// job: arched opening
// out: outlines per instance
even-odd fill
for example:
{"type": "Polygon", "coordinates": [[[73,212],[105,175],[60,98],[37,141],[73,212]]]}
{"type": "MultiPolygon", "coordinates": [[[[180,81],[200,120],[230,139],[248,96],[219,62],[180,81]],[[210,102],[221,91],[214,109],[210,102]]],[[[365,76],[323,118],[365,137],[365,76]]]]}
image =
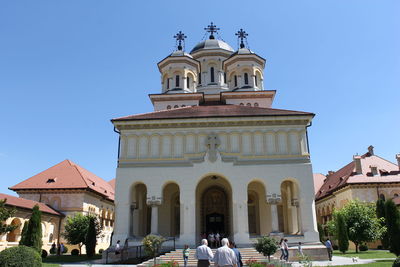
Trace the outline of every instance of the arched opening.
{"type": "Polygon", "coordinates": [[[261,85],[262,77],[260,72],[258,71],[256,71],[254,79],[255,87],[262,89],[261,87],[262,87],[261,85]]]}
{"type": "Polygon", "coordinates": [[[300,224],[301,220],[300,218],[299,201],[299,190],[297,184],[290,180],[287,180],[281,183],[281,192],[282,202],[280,208],[281,209],[280,213],[280,223],[279,221],[281,231],[287,234],[301,234],[301,228],[300,224]]]}
{"type": "Polygon", "coordinates": [[[151,217],[151,207],[147,205],[147,189],[146,185],[142,183],[137,183],[139,184],[134,185],[131,191],[130,222],[130,236],[137,236],[141,237],[145,236],[150,233],[151,227],[150,229],[151,217]]]}
{"type": "Polygon", "coordinates": [[[176,75],[175,78],[175,87],[178,88],[180,87],[180,75],[176,75]]]}
{"type": "Polygon", "coordinates": [[[244,84],[247,85],[249,84],[248,73],[244,73],[244,84]]]}
{"type": "Polygon", "coordinates": [[[269,208],[264,200],[266,199],[266,193],[264,184],[258,181],[254,181],[248,184],[247,191],[248,199],[247,203],[248,207],[248,222],[249,232],[250,236],[257,236],[269,234],[271,226],[268,224],[267,213],[269,208]]]}
{"type": "Polygon", "coordinates": [[[234,75],[234,87],[236,88],[238,86],[238,82],[237,75],[234,75]]]}
{"type": "Polygon", "coordinates": [[[20,219],[16,218],[15,218],[11,221],[10,225],[15,226],[17,226],[14,230],[8,233],[6,239],[9,242],[18,242],[21,234],[21,231],[22,227],[20,219]]]}
{"type": "Polygon", "coordinates": [[[159,224],[159,233],[163,236],[180,236],[180,191],[179,186],[175,183],[169,183],[164,186],[163,191],[163,200],[162,204],[159,208],[159,218],[163,219],[162,223],[159,224]]]}
{"type": "Polygon", "coordinates": [[[385,201],[385,195],[381,193],[379,196],[380,199],[384,201],[385,201]]]}
{"type": "Polygon", "coordinates": [[[187,84],[186,85],[187,89],[192,90],[194,89],[194,76],[190,73],[187,74],[187,78],[186,80],[187,84]]]}
{"type": "Polygon", "coordinates": [[[213,83],[215,82],[215,78],[214,67],[210,67],[210,82],[213,83]]]}
{"type": "Polygon", "coordinates": [[[197,238],[210,233],[218,233],[223,237],[233,237],[232,226],[232,190],[228,181],[222,177],[217,175],[211,175],[202,179],[197,186],[196,191],[196,216],[197,220],[196,225],[197,238]]]}

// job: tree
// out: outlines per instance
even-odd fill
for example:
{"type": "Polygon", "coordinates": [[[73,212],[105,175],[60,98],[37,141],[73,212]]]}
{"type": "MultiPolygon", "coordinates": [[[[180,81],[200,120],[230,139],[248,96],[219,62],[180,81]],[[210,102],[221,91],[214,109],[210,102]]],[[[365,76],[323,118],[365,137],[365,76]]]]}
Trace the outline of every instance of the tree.
{"type": "MultiPolygon", "coordinates": [[[[386,222],[385,201],[382,199],[380,197],[376,203],[376,210],[377,218],[381,219],[382,220],[381,225],[384,226],[386,225],[386,222]]],[[[389,247],[389,239],[388,232],[386,232],[382,234],[381,240],[382,246],[384,249],[388,249],[389,247]]]]}
{"type": "Polygon", "coordinates": [[[344,253],[348,250],[349,244],[347,229],[347,226],[344,217],[341,213],[338,213],[336,217],[337,223],[337,233],[339,252],[340,250],[343,254],[344,253]]]}
{"type": "Polygon", "coordinates": [[[390,199],[385,202],[386,223],[389,240],[389,242],[390,252],[394,253],[396,256],[400,256],[400,214],[399,210],[397,210],[395,203],[390,199]]]}
{"type": "Polygon", "coordinates": [[[271,237],[265,236],[262,237],[257,239],[257,243],[254,244],[255,249],[260,253],[261,253],[265,256],[268,256],[268,260],[270,261],[270,256],[274,254],[277,250],[278,249],[278,245],[275,239],[271,237]]]}
{"type": "Polygon", "coordinates": [[[377,218],[375,210],[375,205],[370,203],[363,203],[357,200],[355,200],[347,203],[342,209],[334,211],[334,223],[330,225],[330,228],[337,237],[338,233],[337,217],[339,213],[343,216],[345,223],[347,226],[347,232],[349,240],[355,244],[357,254],[359,251],[359,244],[366,242],[371,242],[381,238],[382,234],[386,231],[386,227],[382,226],[381,223],[382,220],[377,218]]]}
{"type": "Polygon", "coordinates": [[[89,218],[89,224],[86,236],[85,244],[86,248],[86,253],[88,257],[92,257],[95,253],[96,241],[97,243],[96,236],[97,238],[96,229],[96,218],[92,216],[90,217],[89,218]]]}
{"type": "Polygon", "coordinates": [[[165,240],[163,237],[155,235],[150,235],[152,234],[148,235],[142,240],[142,244],[144,245],[145,251],[147,255],[154,259],[154,265],[156,265],[156,257],[162,244],[165,240]]]}
{"type": "Polygon", "coordinates": [[[36,250],[41,254],[42,250],[42,237],[41,216],[41,212],[38,205],[35,205],[33,208],[31,217],[29,220],[24,234],[22,235],[20,245],[23,245],[34,248],[36,250]]]}
{"type": "Polygon", "coordinates": [[[23,245],[26,244],[27,241],[26,240],[27,233],[28,227],[28,221],[25,221],[24,224],[21,234],[21,238],[20,240],[19,245],[23,245]]]}
{"type": "Polygon", "coordinates": [[[101,229],[99,224],[97,220],[94,216],[90,215],[83,215],[79,213],[72,217],[68,217],[65,226],[65,232],[61,235],[67,240],[69,244],[78,245],[79,249],[79,253],[81,254],[81,250],[82,246],[86,244],[86,239],[89,227],[90,221],[92,217],[94,218],[95,225],[96,239],[101,235],[101,229]]]}
{"type": "Polygon", "coordinates": [[[19,226],[17,225],[8,225],[5,223],[7,219],[11,217],[15,214],[16,211],[17,210],[8,208],[5,206],[7,199],[2,199],[4,200],[0,200],[0,235],[1,235],[5,234],[14,230],[19,226]]]}

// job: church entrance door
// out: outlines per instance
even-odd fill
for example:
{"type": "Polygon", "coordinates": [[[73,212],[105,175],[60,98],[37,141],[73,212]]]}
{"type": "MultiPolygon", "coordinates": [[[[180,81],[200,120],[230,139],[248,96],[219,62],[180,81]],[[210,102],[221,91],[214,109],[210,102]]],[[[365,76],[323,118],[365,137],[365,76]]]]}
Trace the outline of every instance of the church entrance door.
{"type": "Polygon", "coordinates": [[[213,213],[206,216],[206,232],[208,233],[212,232],[213,233],[225,233],[224,216],[225,215],[217,213],[213,213]]]}

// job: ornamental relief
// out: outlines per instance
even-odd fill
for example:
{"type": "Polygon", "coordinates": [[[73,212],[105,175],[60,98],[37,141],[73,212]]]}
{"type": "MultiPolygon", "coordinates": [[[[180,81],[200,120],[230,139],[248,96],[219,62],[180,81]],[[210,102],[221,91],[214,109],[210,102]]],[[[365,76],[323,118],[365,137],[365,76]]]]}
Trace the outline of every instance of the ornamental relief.
{"type": "Polygon", "coordinates": [[[215,162],[220,154],[221,158],[234,156],[244,158],[260,158],[272,156],[300,156],[308,154],[305,134],[305,130],[293,130],[285,131],[282,130],[278,131],[261,131],[211,132],[184,132],[173,134],[168,133],[146,134],[138,135],[134,134],[130,135],[121,135],[120,160],[142,160],[146,161],[157,160],[183,160],[191,158],[195,158],[215,162]]]}

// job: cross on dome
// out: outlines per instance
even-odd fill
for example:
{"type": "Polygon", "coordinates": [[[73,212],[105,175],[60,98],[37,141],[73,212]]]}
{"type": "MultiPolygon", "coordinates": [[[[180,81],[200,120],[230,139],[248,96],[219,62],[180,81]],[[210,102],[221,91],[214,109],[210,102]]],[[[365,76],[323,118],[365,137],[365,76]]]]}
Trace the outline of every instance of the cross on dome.
{"type": "Polygon", "coordinates": [[[240,44],[240,48],[244,48],[245,47],[244,43],[244,39],[247,39],[248,34],[242,29],[241,29],[234,35],[238,36],[238,40],[239,38],[241,42],[240,44]]]}
{"type": "Polygon", "coordinates": [[[182,41],[183,43],[186,37],[187,39],[187,36],[181,31],[180,31],[172,38],[175,38],[178,44],[178,50],[182,50],[183,49],[182,45],[182,41]]]}
{"type": "Polygon", "coordinates": [[[219,28],[211,22],[212,23],[205,28],[203,29],[210,33],[209,39],[215,39],[214,34],[215,33],[219,30],[221,29],[219,28]]]}

